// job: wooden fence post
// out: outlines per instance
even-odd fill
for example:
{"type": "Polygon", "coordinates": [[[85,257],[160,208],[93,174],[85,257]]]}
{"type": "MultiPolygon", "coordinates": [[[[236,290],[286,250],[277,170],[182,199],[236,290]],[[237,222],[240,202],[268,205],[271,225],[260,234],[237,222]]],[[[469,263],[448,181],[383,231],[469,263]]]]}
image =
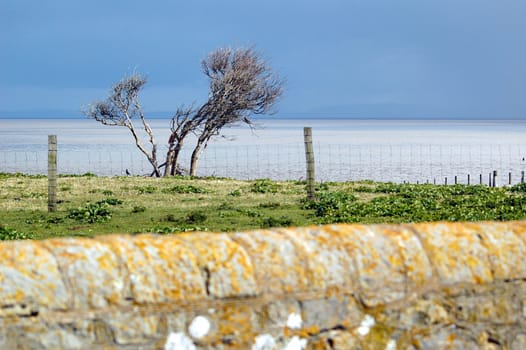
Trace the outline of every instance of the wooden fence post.
{"type": "Polygon", "coordinates": [[[312,201],[315,197],[315,167],[313,146],[312,139],[312,127],[304,127],[304,139],[305,147],[306,163],[307,167],[306,172],[306,178],[307,182],[306,186],[307,194],[307,198],[312,201]]]}
{"type": "Polygon", "coordinates": [[[57,181],[57,135],[48,135],[48,212],[56,212],[56,203],[57,181]]]}
{"type": "Polygon", "coordinates": [[[525,171],[523,171],[525,170],[521,171],[521,183],[524,183],[525,179],[525,171]]]}
{"type": "Polygon", "coordinates": [[[498,183],[497,178],[498,180],[498,174],[497,170],[494,170],[493,173],[493,178],[492,187],[498,187],[498,183]]]}

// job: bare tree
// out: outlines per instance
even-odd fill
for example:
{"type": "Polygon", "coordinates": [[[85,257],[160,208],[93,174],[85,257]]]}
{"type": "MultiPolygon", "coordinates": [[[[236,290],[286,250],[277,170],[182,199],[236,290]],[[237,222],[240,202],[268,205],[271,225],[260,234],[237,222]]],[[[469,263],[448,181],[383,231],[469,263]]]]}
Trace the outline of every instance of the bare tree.
{"type": "MultiPolygon", "coordinates": [[[[201,63],[203,72],[209,79],[209,93],[207,101],[198,109],[179,109],[172,121],[172,135],[169,140],[174,141],[173,146],[174,150],[181,146],[184,139],[188,134],[193,133],[197,134],[197,142],[191,156],[190,175],[196,175],[199,156],[212,137],[219,135],[224,126],[242,123],[253,126],[252,116],[259,114],[274,114],[273,108],[283,91],[283,80],[273,72],[267,63],[258,52],[251,48],[235,49],[225,48],[213,51],[201,63]]],[[[170,170],[173,171],[177,165],[177,153],[171,153],[167,160],[170,160],[170,170]]]]}
{"type": "Polygon", "coordinates": [[[165,165],[164,176],[174,175],[178,173],[180,152],[188,136],[196,134],[197,140],[191,156],[190,175],[196,175],[199,156],[214,136],[219,136],[224,126],[243,123],[253,127],[252,115],[274,113],[273,107],[283,92],[283,81],[277,74],[273,73],[266,61],[253,48],[235,49],[226,48],[213,51],[201,62],[203,73],[209,78],[209,92],[207,100],[199,107],[179,107],[171,120],[170,133],[165,163],[158,165],[157,158],[157,148],[153,132],[146,120],[139,101],[139,92],[146,82],[146,78],[137,73],[125,78],[112,87],[108,99],[91,104],[84,114],[105,125],[127,127],[131,132],[140,151],[147,157],[153,168],[152,175],[161,176],[160,168],[165,165]],[[145,132],[148,136],[151,147],[150,151],[142,144],[132,120],[139,119],[145,132]]]}
{"type": "Polygon", "coordinates": [[[159,177],[161,174],[157,161],[157,147],[153,132],[146,120],[139,101],[139,92],[148,80],[140,74],[135,73],[122,79],[111,88],[109,96],[106,100],[95,102],[89,105],[88,109],[83,111],[86,116],[95,120],[105,125],[114,126],[123,126],[129,129],[139,150],[147,157],[153,168],[153,174],[159,177]],[[145,132],[148,136],[151,147],[149,151],[142,143],[137,130],[133,122],[137,118],[139,119],[145,132]]]}

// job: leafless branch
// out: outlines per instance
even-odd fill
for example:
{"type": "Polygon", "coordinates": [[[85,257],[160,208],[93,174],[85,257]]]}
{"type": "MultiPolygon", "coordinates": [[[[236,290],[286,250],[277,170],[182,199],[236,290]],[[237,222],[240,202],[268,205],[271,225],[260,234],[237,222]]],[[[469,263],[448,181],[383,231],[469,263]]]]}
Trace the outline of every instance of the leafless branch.
{"type": "Polygon", "coordinates": [[[129,129],[139,150],[146,156],[154,169],[154,173],[158,176],[160,176],[159,168],[157,164],[157,157],[156,153],[157,147],[153,132],[146,120],[139,102],[139,94],[143,86],[147,83],[147,79],[143,76],[134,72],[134,74],[123,78],[111,88],[108,98],[105,100],[92,103],[84,113],[89,118],[91,118],[105,125],[114,126],[123,126],[129,129]],[[143,126],[144,130],[149,137],[149,142],[151,146],[150,152],[143,145],[133,122],[133,118],[139,118],[143,126]]]}

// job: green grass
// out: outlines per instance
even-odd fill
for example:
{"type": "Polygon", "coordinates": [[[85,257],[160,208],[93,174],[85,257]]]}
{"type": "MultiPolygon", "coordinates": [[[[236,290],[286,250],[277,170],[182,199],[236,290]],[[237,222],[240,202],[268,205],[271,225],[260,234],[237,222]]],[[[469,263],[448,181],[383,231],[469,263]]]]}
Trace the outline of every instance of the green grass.
{"type": "Polygon", "coordinates": [[[58,210],[54,213],[47,213],[47,181],[46,177],[0,173],[0,239],[46,238],[64,236],[89,236],[112,233],[136,233],[151,232],[163,234],[192,231],[237,231],[282,226],[300,226],[338,222],[391,223],[447,220],[452,221],[505,220],[526,219],[526,185],[519,185],[508,188],[492,188],[481,186],[404,185],[366,181],[318,184],[316,201],[306,202],[305,183],[296,181],[277,182],[266,179],[243,181],[220,178],[198,178],[180,177],[164,178],[122,177],[98,177],[88,174],[81,176],[63,176],[58,179],[58,210]]]}

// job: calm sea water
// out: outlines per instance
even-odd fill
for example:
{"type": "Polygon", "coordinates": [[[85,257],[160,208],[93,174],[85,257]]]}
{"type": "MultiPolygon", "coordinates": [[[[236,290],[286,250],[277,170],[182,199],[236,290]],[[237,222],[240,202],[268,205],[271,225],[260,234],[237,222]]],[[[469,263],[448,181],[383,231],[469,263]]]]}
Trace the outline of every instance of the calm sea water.
{"type": "MultiPolygon", "coordinates": [[[[324,181],[335,181],[369,179],[381,181],[444,182],[447,176],[452,184],[456,175],[459,183],[465,183],[469,174],[472,183],[478,182],[482,173],[485,183],[489,172],[496,170],[501,174],[501,183],[508,183],[508,174],[512,172],[512,183],[519,182],[525,168],[526,146],[526,121],[448,120],[418,120],[262,119],[255,131],[243,126],[224,129],[224,137],[217,138],[207,148],[201,158],[198,174],[250,179],[267,177],[278,179],[300,179],[305,177],[305,160],[303,138],[303,126],[312,126],[315,149],[317,179],[324,181]]],[[[104,126],[87,119],[0,119],[0,172],[45,173],[47,168],[47,135],[57,134],[59,146],[59,173],[80,173],[91,172],[102,175],[124,175],[126,168],[135,174],[148,174],[151,168],[145,158],[137,149],[127,128],[104,126]]],[[[151,121],[159,149],[160,159],[164,155],[169,131],[169,120],[155,119],[151,121]]],[[[183,166],[187,165],[193,139],[189,141],[182,159],[183,166]]],[[[144,134],[141,140],[148,146],[148,138],[144,134]]]]}

